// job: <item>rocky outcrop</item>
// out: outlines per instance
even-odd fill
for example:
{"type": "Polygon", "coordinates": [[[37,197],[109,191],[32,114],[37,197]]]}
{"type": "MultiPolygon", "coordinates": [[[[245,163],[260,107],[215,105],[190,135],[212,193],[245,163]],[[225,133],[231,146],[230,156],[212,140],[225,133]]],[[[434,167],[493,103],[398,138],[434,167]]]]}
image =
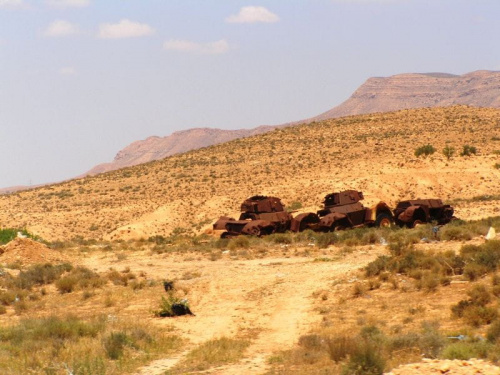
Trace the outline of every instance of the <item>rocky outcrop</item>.
{"type": "Polygon", "coordinates": [[[98,165],[85,174],[88,175],[93,175],[105,172],[164,158],[176,154],[213,145],[230,141],[236,139],[264,133],[275,128],[271,126],[261,126],[253,129],[227,130],[208,128],[196,128],[175,132],[169,136],[163,137],[152,136],[144,140],[134,142],[120,151],[118,153],[112,162],[98,165]]]}
{"type": "Polygon", "coordinates": [[[310,119],[316,121],[353,115],[381,112],[386,112],[406,109],[428,107],[440,107],[460,104],[481,107],[491,107],[500,108],[500,72],[484,71],[477,71],[459,76],[455,75],[440,73],[414,74],[402,74],[384,78],[370,78],[360,87],[356,90],[350,98],[338,106],[320,115],[310,119]]]}

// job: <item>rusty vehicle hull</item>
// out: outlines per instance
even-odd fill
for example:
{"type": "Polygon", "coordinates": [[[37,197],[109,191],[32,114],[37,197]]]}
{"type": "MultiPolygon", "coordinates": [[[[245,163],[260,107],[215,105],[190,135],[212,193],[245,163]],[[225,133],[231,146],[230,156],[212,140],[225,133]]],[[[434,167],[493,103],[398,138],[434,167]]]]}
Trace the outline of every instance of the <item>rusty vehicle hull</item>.
{"type": "Polygon", "coordinates": [[[220,238],[228,238],[240,235],[250,235],[257,236],[268,235],[276,232],[281,233],[289,230],[292,220],[292,215],[286,211],[284,206],[279,198],[263,196],[253,196],[242,203],[240,216],[238,220],[224,215],[213,224],[213,230],[224,230],[220,238]]]}
{"type": "Polygon", "coordinates": [[[347,190],[341,192],[329,194],[324,198],[324,208],[314,213],[304,213],[296,216],[292,221],[291,230],[297,232],[309,229],[320,232],[326,232],[363,226],[390,226],[393,222],[393,215],[391,210],[385,202],[380,202],[373,207],[369,208],[365,207],[360,201],[364,198],[362,192],[351,190],[347,190]]]}
{"type": "Polygon", "coordinates": [[[454,209],[451,205],[446,205],[439,199],[418,199],[414,200],[408,200],[399,202],[393,212],[396,224],[412,228],[420,224],[432,222],[437,222],[438,225],[443,225],[454,219],[454,209]]]}

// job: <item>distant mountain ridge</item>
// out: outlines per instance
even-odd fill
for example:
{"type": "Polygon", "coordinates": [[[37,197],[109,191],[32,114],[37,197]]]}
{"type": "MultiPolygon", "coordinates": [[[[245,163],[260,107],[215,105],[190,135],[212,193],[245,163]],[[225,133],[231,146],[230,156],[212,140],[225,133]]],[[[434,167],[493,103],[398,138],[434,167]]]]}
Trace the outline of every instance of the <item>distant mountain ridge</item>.
{"type": "Polygon", "coordinates": [[[176,154],[182,153],[187,151],[230,141],[236,139],[261,134],[276,128],[272,126],[261,126],[251,129],[229,130],[225,130],[213,128],[196,128],[175,132],[168,136],[164,137],[153,136],[146,139],[134,142],[117,153],[116,156],[112,162],[98,165],[90,170],[84,175],[93,175],[105,172],[164,158],[176,154]]]}
{"type": "MultiPolygon", "coordinates": [[[[260,126],[252,129],[226,130],[214,128],[196,128],[179,131],[164,137],[153,136],[143,140],[136,141],[119,151],[113,161],[96,166],[81,176],[94,175],[167,157],[176,154],[229,141],[235,139],[261,134],[281,127],[341,117],[356,115],[426,107],[442,107],[461,104],[470,106],[500,108],[500,72],[482,70],[460,75],[456,75],[445,73],[410,73],[400,74],[388,77],[371,77],[353,93],[350,98],[339,105],[317,116],[295,122],[272,126],[260,126]]],[[[27,187],[1,188],[0,193],[4,193],[27,189],[27,187]]]]}
{"type": "Polygon", "coordinates": [[[459,76],[445,73],[401,74],[384,78],[370,78],[352,94],[350,98],[338,106],[322,114],[311,119],[315,121],[346,116],[379,112],[386,112],[407,109],[429,107],[442,107],[456,105],[467,105],[479,107],[485,107],[500,108],[500,72],[488,71],[477,71],[459,76]]]}
{"type": "Polygon", "coordinates": [[[482,70],[462,75],[456,75],[445,73],[414,73],[400,74],[388,77],[376,77],[370,78],[354,92],[350,98],[332,109],[312,118],[275,126],[261,126],[252,129],[226,130],[210,128],[198,128],[179,131],[165,137],[150,137],[145,140],[135,142],[120,151],[112,162],[98,165],[85,174],[93,175],[121,168],[164,158],[176,154],[229,141],[238,138],[246,137],[270,131],[278,127],[286,126],[354,115],[427,107],[442,107],[460,104],[481,107],[500,108],[500,72],[482,70]]]}

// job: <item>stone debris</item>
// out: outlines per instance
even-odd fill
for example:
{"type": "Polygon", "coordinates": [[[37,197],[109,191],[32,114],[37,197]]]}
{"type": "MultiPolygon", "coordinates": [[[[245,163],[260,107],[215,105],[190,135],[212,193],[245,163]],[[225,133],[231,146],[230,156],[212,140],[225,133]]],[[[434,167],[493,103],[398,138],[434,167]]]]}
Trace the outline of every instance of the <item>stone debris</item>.
{"type": "Polygon", "coordinates": [[[500,367],[494,365],[486,361],[478,359],[462,360],[438,360],[424,359],[423,362],[403,365],[384,375],[439,375],[443,374],[454,375],[500,375],[500,367]]]}

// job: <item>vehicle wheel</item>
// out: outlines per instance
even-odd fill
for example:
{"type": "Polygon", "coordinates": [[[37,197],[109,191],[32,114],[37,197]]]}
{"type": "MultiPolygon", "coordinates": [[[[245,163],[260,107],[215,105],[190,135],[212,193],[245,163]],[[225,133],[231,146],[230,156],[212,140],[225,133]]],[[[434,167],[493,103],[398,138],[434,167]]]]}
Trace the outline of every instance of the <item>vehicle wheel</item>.
{"type": "Polygon", "coordinates": [[[378,227],[391,227],[393,223],[393,219],[392,218],[389,214],[385,213],[380,213],[376,218],[375,225],[378,227]]]}
{"type": "Polygon", "coordinates": [[[223,232],[220,237],[222,239],[228,239],[232,237],[229,232],[223,232]]]}
{"type": "Polygon", "coordinates": [[[425,223],[420,220],[414,220],[411,226],[411,228],[415,228],[419,226],[420,225],[424,224],[425,223]]]}

